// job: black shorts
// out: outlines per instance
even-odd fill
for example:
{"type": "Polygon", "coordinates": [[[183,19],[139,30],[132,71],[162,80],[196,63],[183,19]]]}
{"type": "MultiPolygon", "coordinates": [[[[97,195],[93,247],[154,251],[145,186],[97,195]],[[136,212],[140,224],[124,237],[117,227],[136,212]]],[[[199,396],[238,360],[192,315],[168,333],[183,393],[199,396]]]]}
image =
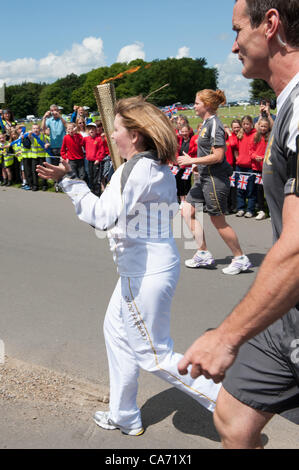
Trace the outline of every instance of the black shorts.
{"type": "Polygon", "coordinates": [[[288,410],[299,408],[299,312],[295,307],[286,315],[257,336],[246,343],[241,347],[236,360],[227,373],[223,383],[224,389],[241,402],[255,409],[267,412],[281,414],[288,410]]]}
{"type": "Polygon", "coordinates": [[[229,177],[225,175],[213,176],[215,175],[200,175],[199,178],[190,190],[185,200],[192,205],[200,204],[204,204],[209,215],[214,216],[219,216],[226,213],[228,204],[228,198],[230,190],[230,184],[229,177]]]}
{"type": "Polygon", "coordinates": [[[192,175],[190,174],[187,179],[182,179],[183,174],[184,176],[185,169],[183,168],[181,168],[177,174],[176,176],[175,174],[177,189],[177,196],[186,196],[190,190],[191,186],[191,177],[192,175]]]}

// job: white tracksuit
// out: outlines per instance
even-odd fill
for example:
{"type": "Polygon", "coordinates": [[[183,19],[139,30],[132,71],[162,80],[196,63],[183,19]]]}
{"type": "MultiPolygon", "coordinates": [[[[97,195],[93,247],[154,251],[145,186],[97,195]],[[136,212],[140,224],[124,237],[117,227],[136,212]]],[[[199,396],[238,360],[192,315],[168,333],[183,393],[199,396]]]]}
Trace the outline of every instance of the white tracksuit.
{"type": "Polygon", "coordinates": [[[129,428],[142,427],[140,412],[136,402],[138,383],[139,368],[149,371],[162,378],[194,398],[206,408],[213,411],[219,390],[221,385],[201,377],[194,380],[190,375],[180,376],[176,366],[183,355],[173,352],[173,342],[170,336],[170,315],[171,303],[179,276],[180,265],[178,251],[171,230],[171,220],[178,206],[175,179],[167,166],[149,158],[140,158],[128,177],[122,193],[121,188],[121,177],[124,165],[117,169],[100,199],[94,195],[83,181],[64,178],[60,184],[64,191],[71,197],[79,218],[100,230],[109,230],[110,245],[120,276],[107,310],[104,325],[104,331],[109,364],[110,382],[110,418],[119,425],[129,428]]]}

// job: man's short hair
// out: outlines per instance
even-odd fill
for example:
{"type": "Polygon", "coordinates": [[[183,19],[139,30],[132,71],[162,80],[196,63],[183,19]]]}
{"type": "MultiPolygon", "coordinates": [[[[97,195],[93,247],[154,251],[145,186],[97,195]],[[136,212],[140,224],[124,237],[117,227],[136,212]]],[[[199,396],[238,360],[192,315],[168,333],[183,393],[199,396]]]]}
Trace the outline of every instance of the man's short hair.
{"type": "Polygon", "coordinates": [[[257,28],[262,22],[268,10],[275,9],[279,12],[280,17],[283,27],[287,43],[293,47],[299,47],[299,4],[298,0],[246,0],[251,26],[257,28]]]}

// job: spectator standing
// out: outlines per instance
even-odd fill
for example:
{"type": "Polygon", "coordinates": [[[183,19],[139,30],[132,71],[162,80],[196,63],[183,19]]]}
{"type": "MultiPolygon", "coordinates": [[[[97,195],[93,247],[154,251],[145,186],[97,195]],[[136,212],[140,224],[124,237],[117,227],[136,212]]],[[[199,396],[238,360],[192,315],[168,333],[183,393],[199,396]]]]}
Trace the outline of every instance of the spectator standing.
{"type": "Polygon", "coordinates": [[[61,155],[64,160],[68,160],[72,170],[75,176],[80,179],[85,180],[86,176],[85,170],[83,149],[84,143],[84,138],[80,133],[76,132],[76,127],[74,123],[67,123],[67,133],[64,138],[61,149],[61,155]]]}
{"type": "Polygon", "coordinates": [[[244,116],[241,121],[242,128],[238,136],[238,148],[236,162],[235,184],[237,189],[237,211],[236,216],[241,217],[245,215],[246,218],[250,218],[254,217],[256,200],[255,176],[253,174],[252,165],[250,153],[250,149],[256,130],[253,125],[253,121],[251,116],[244,116]]]}
{"type": "Polygon", "coordinates": [[[14,118],[13,112],[9,109],[3,111],[3,117],[2,121],[5,127],[6,131],[9,137],[11,129],[17,124],[14,118]]]}
{"type": "MultiPolygon", "coordinates": [[[[50,148],[49,137],[45,134],[41,132],[40,125],[34,123],[31,130],[29,133],[28,138],[30,142],[30,149],[27,153],[24,162],[24,166],[25,170],[26,180],[33,191],[39,191],[39,182],[38,175],[36,169],[37,166],[42,164],[46,161],[47,155],[46,149],[50,148]]],[[[47,180],[42,179],[42,190],[46,191],[48,188],[47,180]]],[[[28,149],[29,146],[27,145],[28,141],[27,140],[25,144],[28,149]]]]}
{"type": "Polygon", "coordinates": [[[110,155],[109,147],[107,141],[107,139],[105,135],[103,126],[102,121],[98,120],[96,120],[97,131],[97,135],[101,137],[103,143],[104,149],[104,151],[103,170],[102,189],[106,188],[105,187],[109,182],[114,172],[114,170],[110,155]]]}
{"type": "Polygon", "coordinates": [[[13,167],[14,171],[14,175],[13,179],[15,183],[23,182],[22,183],[22,189],[25,185],[25,179],[23,163],[22,147],[18,130],[18,127],[14,127],[11,131],[10,136],[10,142],[11,144],[9,148],[9,152],[11,152],[14,156],[14,163],[13,167]],[[19,141],[15,143],[12,143],[16,141],[19,141]]]}
{"type": "Polygon", "coordinates": [[[260,112],[259,116],[255,117],[253,121],[254,124],[256,129],[257,129],[259,119],[262,118],[268,118],[268,119],[270,123],[271,130],[274,124],[274,121],[276,117],[274,114],[271,114],[271,101],[266,97],[260,99],[260,112]]]}
{"type": "Polygon", "coordinates": [[[47,162],[55,165],[59,164],[61,155],[60,151],[62,146],[63,139],[66,134],[66,128],[67,124],[65,120],[61,116],[58,106],[54,104],[50,106],[50,110],[46,112],[42,120],[41,127],[44,133],[48,127],[50,130],[50,146],[51,152],[54,158],[47,157],[47,162]]]}
{"type": "Polygon", "coordinates": [[[255,173],[256,177],[256,184],[257,206],[258,213],[255,220],[262,220],[266,218],[265,206],[265,202],[264,191],[262,181],[262,175],[263,163],[266,150],[268,143],[269,138],[271,131],[271,124],[268,118],[261,118],[258,122],[257,131],[254,137],[250,150],[250,154],[252,162],[252,169],[255,173]]]}
{"type": "MultiPolygon", "coordinates": [[[[179,170],[175,176],[176,180],[178,201],[181,205],[185,200],[187,195],[191,188],[192,165],[182,165],[179,170]]],[[[197,148],[193,138],[192,146],[191,144],[191,140],[190,133],[191,129],[189,125],[185,125],[181,127],[180,133],[181,137],[179,141],[180,143],[178,150],[178,156],[190,155],[192,157],[197,157],[197,148]]]]}
{"type": "MultiPolygon", "coordinates": [[[[80,133],[84,139],[86,137],[89,135],[84,117],[80,117],[80,115],[77,119],[76,124],[76,132],[80,133]]],[[[85,148],[83,148],[84,156],[84,160],[85,176],[86,174],[85,179],[86,182],[89,186],[89,167],[88,162],[86,158],[85,148]]]]}
{"type": "Polygon", "coordinates": [[[1,185],[4,186],[11,186],[12,184],[12,180],[13,174],[12,170],[14,161],[14,155],[9,153],[8,151],[9,147],[9,144],[7,144],[7,138],[6,134],[1,133],[0,136],[0,146],[2,158],[2,181],[1,185]]]}
{"type": "Polygon", "coordinates": [[[101,136],[97,136],[96,125],[95,123],[90,123],[87,127],[88,132],[88,136],[84,138],[84,145],[86,157],[86,161],[88,162],[89,180],[89,187],[93,193],[99,197],[102,191],[101,186],[103,175],[103,162],[105,155],[104,151],[104,147],[101,136]]]}
{"type": "MultiPolygon", "coordinates": [[[[241,121],[235,118],[231,123],[231,129],[226,128],[226,146],[227,148],[226,153],[226,157],[227,161],[235,172],[236,166],[236,160],[238,145],[238,141],[237,136],[241,129],[241,121]]],[[[237,191],[235,183],[235,179],[233,177],[233,185],[231,185],[228,200],[228,213],[237,213],[237,191]]]]}

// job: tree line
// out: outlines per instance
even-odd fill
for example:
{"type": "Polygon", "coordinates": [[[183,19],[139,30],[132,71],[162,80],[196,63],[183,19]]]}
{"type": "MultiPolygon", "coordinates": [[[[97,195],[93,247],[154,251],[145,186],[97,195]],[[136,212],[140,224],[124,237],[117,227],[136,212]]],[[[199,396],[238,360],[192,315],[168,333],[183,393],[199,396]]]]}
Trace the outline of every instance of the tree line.
{"type": "MultiPolygon", "coordinates": [[[[71,113],[74,105],[88,106],[90,109],[97,110],[93,89],[103,81],[120,75],[119,79],[113,81],[116,89],[117,99],[141,94],[147,96],[154,93],[147,99],[157,106],[171,105],[176,102],[193,103],[195,94],[198,90],[206,88],[217,89],[218,72],[216,68],[208,67],[206,59],[202,58],[195,59],[187,58],[178,59],[170,58],[164,60],[155,60],[149,63],[141,59],[137,59],[129,63],[115,63],[109,67],[101,67],[81,75],[71,74],[52,83],[36,83],[26,82],[19,85],[6,86],[5,96],[6,102],[1,106],[11,109],[14,113],[16,119],[32,114],[36,116],[41,116],[48,110],[50,105],[54,103],[62,107],[65,114],[71,113]],[[138,72],[121,75],[121,74],[138,67],[138,72]],[[152,93],[166,84],[170,84],[158,92],[152,93]]],[[[254,80],[251,87],[252,99],[272,92],[266,84],[260,80],[254,80]]]]}

